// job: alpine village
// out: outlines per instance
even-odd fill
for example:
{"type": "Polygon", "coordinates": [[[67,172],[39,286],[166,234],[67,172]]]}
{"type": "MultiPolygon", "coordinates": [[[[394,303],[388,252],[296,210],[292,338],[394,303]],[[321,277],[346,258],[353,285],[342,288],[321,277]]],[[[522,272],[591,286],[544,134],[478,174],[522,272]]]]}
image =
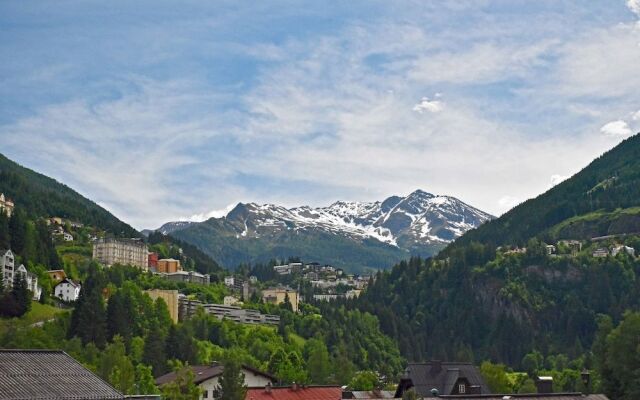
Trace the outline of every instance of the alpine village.
{"type": "Polygon", "coordinates": [[[0,1],[0,369],[0,400],[640,400],[640,132],[640,29],[640,0],[525,0],[263,1],[45,1],[0,1]]]}

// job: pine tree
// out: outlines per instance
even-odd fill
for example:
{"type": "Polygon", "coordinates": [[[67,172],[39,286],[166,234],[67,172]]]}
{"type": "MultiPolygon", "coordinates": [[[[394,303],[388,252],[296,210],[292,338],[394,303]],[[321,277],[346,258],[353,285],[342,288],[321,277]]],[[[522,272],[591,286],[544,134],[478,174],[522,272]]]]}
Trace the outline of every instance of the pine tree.
{"type": "Polygon", "coordinates": [[[74,310],[72,314],[68,337],[79,337],[84,344],[92,342],[100,348],[103,348],[106,342],[107,334],[107,317],[102,294],[104,286],[104,276],[97,266],[94,265],[90,266],[88,277],[82,288],[74,310]]]}
{"type": "Polygon", "coordinates": [[[163,332],[159,327],[156,320],[152,325],[145,339],[145,343],[143,353],[143,362],[152,367],[153,375],[156,377],[161,375],[167,371],[167,361],[165,353],[165,341],[163,332]]]}
{"type": "Polygon", "coordinates": [[[10,231],[9,226],[9,220],[6,214],[2,208],[0,211],[0,249],[9,249],[11,245],[10,231]]]}
{"type": "Polygon", "coordinates": [[[240,362],[232,357],[226,357],[224,364],[224,369],[221,377],[219,381],[220,400],[244,400],[247,392],[247,387],[244,383],[244,376],[240,362]]]}
{"type": "Polygon", "coordinates": [[[13,212],[10,220],[9,221],[9,226],[11,234],[11,248],[13,252],[17,254],[22,255],[24,250],[26,237],[26,228],[27,220],[26,216],[24,212],[20,207],[16,207],[13,212]]]}
{"type": "Polygon", "coordinates": [[[14,316],[20,317],[26,313],[31,309],[31,295],[28,289],[27,282],[23,274],[17,273],[15,278],[14,283],[11,294],[15,301],[16,307],[14,316]]]}

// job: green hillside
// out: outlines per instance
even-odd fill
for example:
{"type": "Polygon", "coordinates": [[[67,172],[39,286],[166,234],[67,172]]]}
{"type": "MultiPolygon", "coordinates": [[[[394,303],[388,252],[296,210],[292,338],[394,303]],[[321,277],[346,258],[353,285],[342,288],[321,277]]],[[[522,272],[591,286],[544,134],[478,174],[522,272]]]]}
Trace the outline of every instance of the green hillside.
{"type": "Polygon", "coordinates": [[[319,230],[307,231],[286,231],[263,235],[259,238],[251,238],[237,241],[234,230],[227,227],[225,221],[211,219],[202,223],[193,225],[188,228],[174,231],[171,235],[185,242],[193,244],[228,268],[234,268],[243,263],[267,262],[273,259],[285,259],[294,256],[307,260],[318,260],[322,262],[346,268],[351,272],[362,273],[374,268],[379,269],[384,268],[403,258],[409,257],[409,253],[396,247],[371,239],[354,239],[326,233],[319,230]]]}
{"type": "Polygon", "coordinates": [[[106,210],[62,183],[29,169],[21,166],[0,154],[0,191],[10,198],[32,218],[41,217],[60,217],[96,227],[114,234],[131,237],[138,237],[139,233],[129,225],[121,221],[106,210]]]}
{"type": "MultiPolygon", "coordinates": [[[[506,244],[524,244],[529,238],[540,235],[543,237],[550,236],[548,230],[566,220],[596,212],[600,214],[612,213],[619,209],[626,209],[640,205],[640,135],[634,135],[595,160],[574,176],[541,195],[519,205],[499,218],[484,224],[478,228],[467,233],[450,245],[444,254],[448,253],[452,249],[467,245],[472,242],[476,242],[498,246],[506,244]]],[[[567,230],[557,229],[551,233],[562,236],[579,235],[576,239],[584,239],[605,234],[620,233],[625,230],[640,231],[640,222],[635,214],[619,214],[610,225],[600,225],[591,229],[579,230],[567,230]]]]}
{"type": "Polygon", "coordinates": [[[525,357],[535,351],[546,357],[562,357],[590,368],[590,352],[602,314],[608,316],[615,322],[622,320],[625,310],[640,310],[640,258],[628,253],[640,254],[640,136],[634,136],[600,157],[578,174],[542,195],[526,202],[501,217],[465,234],[434,259],[414,258],[378,275],[376,281],[352,306],[376,314],[384,332],[396,339],[403,355],[412,360],[422,360],[431,358],[481,361],[489,359],[517,368],[525,368],[534,356],[525,357]],[[622,245],[629,246],[616,254],[600,257],[593,255],[595,249],[612,250],[622,245]],[[572,249],[562,243],[557,243],[558,239],[579,239],[582,247],[572,249]],[[557,244],[557,254],[548,254],[546,244],[557,244]],[[519,251],[509,251],[516,246],[521,247],[519,251]]]}

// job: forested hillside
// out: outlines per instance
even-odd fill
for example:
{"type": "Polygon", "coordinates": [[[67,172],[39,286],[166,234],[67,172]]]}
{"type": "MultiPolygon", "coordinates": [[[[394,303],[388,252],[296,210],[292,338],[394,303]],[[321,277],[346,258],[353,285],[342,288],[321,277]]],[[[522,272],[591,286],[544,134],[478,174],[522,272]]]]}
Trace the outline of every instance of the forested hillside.
{"type": "Polygon", "coordinates": [[[131,237],[138,237],[139,233],[129,225],[121,221],[106,210],[62,183],[43,175],[21,166],[0,154],[0,192],[15,201],[17,207],[22,208],[30,218],[43,217],[59,217],[76,221],[108,231],[115,235],[119,235],[131,237]]]}
{"type": "Polygon", "coordinates": [[[595,212],[602,213],[611,213],[618,209],[626,209],[640,205],[640,133],[623,142],[594,161],[576,175],[537,197],[521,204],[497,219],[488,222],[476,229],[468,232],[445,249],[443,254],[447,254],[454,248],[464,247],[475,241],[496,246],[504,244],[524,244],[531,237],[538,236],[556,239],[569,238],[584,239],[596,236],[633,231],[640,232],[640,219],[635,212],[619,215],[608,223],[592,224],[588,230],[551,230],[556,225],[573,218],[595,212]],[[568,237],[574,234],[582,237],[568,237]]]}
{"type": "Polygon", "coordinates": [[[588,367],[592,362],[590,353],[602,314],[619,323],[626,311],[640,309],[640,241],[637,208],[640,204],[640,135],[627,140],[592,163],[577,175],[537,198],[524,203],[502,217],[465,234],[434,259],[413,258],[377,275],[375,283],[350,306],[378,315],[383,331],[396,339],[403,355],[412,361],[432,358],[479,361],[490,359],[517,368],[525,368],[538,351],[544,358],[560,356],[580,360],[588,367]],[[573,242],[558,242],[558,239],[577,239],[573,242]],[[613,236],[593,238],[607,234],[613,236]]]}

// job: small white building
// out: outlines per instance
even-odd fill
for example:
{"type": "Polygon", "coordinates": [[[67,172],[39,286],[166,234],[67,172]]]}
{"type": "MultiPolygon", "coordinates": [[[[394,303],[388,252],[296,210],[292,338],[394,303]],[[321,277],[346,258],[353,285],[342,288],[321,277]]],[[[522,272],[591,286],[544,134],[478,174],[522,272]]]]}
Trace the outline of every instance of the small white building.
{"type": "Polygon", "coordinates": [[[65,279],[55,286],[54,293],[55,297],[67,302],[72,302],[77,300],[80,294],[81,288],[81,284],[74,282],[70,279],[65,279]]]}
{"type": "Polygon", "coordinates": [[[625,252],[632,257],[635,257],[635,249],[632,247],[626,246],[624,245],[614,246],[610,254],[614,257],[621,253],[621,252],[625,252]]]}
{"type": "Polygon", "coordinates": [[[224,278],[224,282],[225,286],[229,287],[233,287],[235,283],[235,278],[232,276],[228,277],[226,277],[224,278]]]}

